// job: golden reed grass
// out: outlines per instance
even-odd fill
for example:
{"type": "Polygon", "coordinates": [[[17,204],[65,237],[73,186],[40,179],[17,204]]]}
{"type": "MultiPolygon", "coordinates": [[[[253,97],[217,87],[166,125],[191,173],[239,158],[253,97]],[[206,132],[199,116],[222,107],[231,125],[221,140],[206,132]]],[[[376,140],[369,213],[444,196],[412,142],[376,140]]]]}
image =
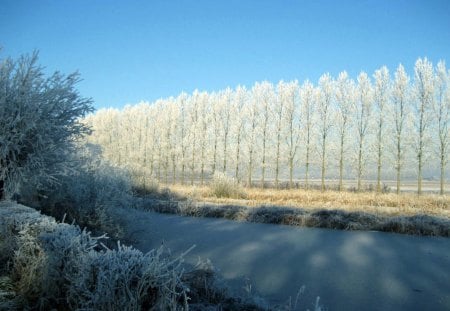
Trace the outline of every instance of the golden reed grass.
{"type": "Polygon", "coordinates": [[[229,204],[254,207],[257,206],[282,206],[297,207],[311,211],[325,209],[341,210],[349,212],[366,212],[382,216],[409,216],[423,214],[441,217],[450,218],[450,196],[446,195],[442,196],[434,194],[426,194],[419,196],[413,193],[402,193],[398,195],[394,193],[359,192],[338,191],[328,190],[324,192],[317,190],[291,189],[278,189],[244,188],[244,199],[218,198],[214,196],[208,186],[167,185],[167,188],[176,195],[197,201],[225,204],[229,204]]]}

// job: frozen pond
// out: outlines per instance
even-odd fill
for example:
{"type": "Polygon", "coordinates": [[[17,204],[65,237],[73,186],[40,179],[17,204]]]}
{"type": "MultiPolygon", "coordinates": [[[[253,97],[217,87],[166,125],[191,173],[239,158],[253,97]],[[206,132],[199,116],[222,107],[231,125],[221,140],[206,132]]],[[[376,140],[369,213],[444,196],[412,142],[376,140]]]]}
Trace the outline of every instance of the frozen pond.
{"type": "Polygon", "coordinates": [[[199,257],[211,259],[214,265],[234,289],[241,290],[245,284],[244,279],[248,279],[254,292],[273,305],[287,301],[290,296],[294,298],[301,285],[306,285],[306,291],[302,297],[302,307],[311,309],[316,296],[320,296],[322,304],[330,310],[450,310],[450,238],[420,237],[374,232],[337,231],[324,229],[304,228],[265,224],[242,223],[218,219],[191,218],[137,211],[132,213],[128,212],[123,215],[124,221],[136,242],[135,246],[143,251],[147,251],[163,243],[171,249],[175,255],[195,244],[196,248],[187,257],[188,262],[195,263],[199,257]]]}

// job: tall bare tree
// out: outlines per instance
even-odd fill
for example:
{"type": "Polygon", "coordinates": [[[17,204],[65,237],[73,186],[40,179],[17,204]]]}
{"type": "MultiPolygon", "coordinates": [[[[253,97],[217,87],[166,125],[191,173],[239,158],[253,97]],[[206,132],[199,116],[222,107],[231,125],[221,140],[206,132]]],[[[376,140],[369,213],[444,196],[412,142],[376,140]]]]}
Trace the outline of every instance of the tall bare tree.
{"type": "Polygon", "coordinates": [[[227,170],[227,159],[228,155],[227,150],[229,142],[229,138],[232,118],[231,112],[232,90],[228,88],[222,92],[221,97],[220,106],[221,104],[221,115],[223,135],[223,168],[222,170],[225,174],[227,170]]]}
{"type": "Polygon", "coordinates": [[[376,147],[377,159],[377,178],[376,191],[381,193],[381,180],[383,157],[384,140],[385,116],[386,111],[385,110],[390,94],[390,79],[389,72],[386,66],[384,66],[377,70],[376,70],[373,76],[374,78],[374,101],[376,105],[378,115],[376,123],[377,129],[376,147]]]}
{"type": "Polygon", "coordinates": [[[243,113],[247,100],[247,91],[245,87],[238,86],[235,92],[235,96],[234,100],[232,104],[232,112],[234,116],[233,123],[233,130],[235,141],[235,176],[236,180],[240,180],[240,170],[241,154],[242,142],[244,126],[244,117],[243,113]]]}
{"type": "Polygon", "coordinates": [[[340,73],[336,82],[337,121],[336,124],[339,137],[339,191],[343,191],[343,181],[345,160],[347,137],[348,132],[350,128],[352,115],[353,115],[355,103],[355,86],[353,81],[349,77],[346,71],[340,73]]]}
{"type": "Polygon", "coordinates": [[[190,135],[191,153],[191,162],[190,167],[191,171],[190,178],[190,185],[194,185],[195,174],[195,170],[197,158],[196,159],[197,151],[198,134],[199,120],[199,92],[196,90],[190,98],[190,126],[189,131],[190,135]]]}
{"type": "Polygon", "coordinates": [[[268,146],[270,118],[271,114],[271,107],[273,103],[275,97],[273,85],[267,81],[260,83],[256,83],[253,89],[254,96],[257,98],[261,106],[261,130],[262,138],[261,136],[262,146],[262,152],[261,175],[261,187],[264,188],[266,180],[267,152],[268,146]]]}
{"type": "Polygon", "coordinates": [[[301,108],[304,121],[301,124],[304,137],[305,149],[305,186],[308,190],[309,186],[310,157],[311,155],[312,146],[313,128],[314,124],[313,122],[314,108],[315,104],[314,97],[315,90],[313,85],[309,81],[305,81],[301,87],[300,92],[301,108]]]}
{"type": "Polygon", "coordinates": [[[427,146],[428,148],[429,141],[426,136],[431,122],[431,112],[434,96],[434,75],[432,63],[425,58],[423,59],[419,58],[415,64],[414,73],[414,89],[416,98],[415,115],[416,138],[415,147],[417,159],[417,191],[418,195],[422,195],[423,166],[427,146]]]}
{"type": "Polygon", "coordinates": [[[188,111],[187,106],[187,101],[188,97],[186,93],[181,93],[176,99],[178,105],[180,110],[179,128],[180,140],[180,157],[179,161],[181,165],[181,184],[185,184],[186,170],[187,151],[188,145],[187,139],[188,135],[188,120],[187,115],[188,111]]]}
{"type": "Polygon", "coordinates": [[[444,195],[445,175],[445,170],[450,151],[450,84],[450,74],[446,68],[445,62],[441,61],[437,64],[436,73],[436,96],[435,105],[433,106],[434,118],[436,120],[436,124],[438,136],[438,152],[440,171],[440,194],[444,195]]]}
{"type": "Polygon", "coordinates": [[[253,174],[254,166],[255,150],[256,138],[258,127],[258,121],[260,116],[258,87],[255,85],[252,89],[250,93],[251,95],[249,104],[244,107],[245,111],[245,115],[247,116],[248,120],[244,123],[246,135],[245,136],[247,148],[248,157],[247,166],[247,186],[251,188],[253,181],[253,174]]]}
{"type": "Polygon", "coordinates": [[[276,122],[276,138],[275,147],[276,151],[275,162],[275,187],[278,188],[279,186],[280,162],[280,154],[281,150],[280,150],[282,138],[282,133],[284,122],[283,118],[285,105],[285,99],[283,95],[285,87],[285,81],[280,81],[277,86],[277,92],[276,99],[272,108],[273,110],[273,116],[276,122]]]}
{"type": "Polygon", "coordinates": [[[200,155],[200,184],[203,185],[205,180],[205,173],[207,149],[208,135],[207,131],[210,120],[209,112],[210,113],[208,98],[208,94],[206,92],[202,92],[198,94],[200,120],[199,121],[199,133],[200,155]]]}
{"type": "Polygon", "coordinates": [[[299,86],[298,81],[293,81],[291,82],[283,82],[278,85],[278,95],[284,103],[284,119],[283,123],[285,128],[285,141],[287,149],[287,159],[289,170],[289,187],[293,188],[293,179],[295,160],[299,146],[301,134],[300,125],[301,107],[299,101],[299,86]]]}
{"type": "Polygon", "coordinates": [[[403,66],[399,65],[396,71],[391,95],[392,101],[391,103],[393,112],[391,115],[393,117],[394,131],[395,159],[396,181],[396,191],[398,195],[401,190],[401,174],[404,163],[405,144],[404,143],[405,127],[408,114],[408,94],[409,78],[405,71],[403,66]]]}
{"type": "Polygon", "coordinates": [[[357,143],[357,190],[362,191],[362,177],[365,169],[367,137],[369,132],[370,120],[372,112],[373,100],[373,95],[372,86],[369,77],[365,72],[361,72],[358,77],[356,111],[355,120],[357,133],[356,137],[357,143]]]}
{"type": "Polygon", "coordinates": [[[332,126],[332,117],[333,113],[332,108],[332,102],[334,94],[333,85],[333,81],[330,75],[328,73],[321,76],[319,80],[319,87],[317,90],[317,108],[320,121],[319,127],[320,141],[321,174],[321,190],[325,192],[326,165],[327,167],[327,154],[328,138],[331,132],[332,126]]]}
{"type": "Polygon", "coordinates": [[[211,111],[212,115],[213,137],[213,149],[212,151],[213,155],[212,164],[212,175],[214,175],[216,171],[217,167],[217,159],[219,142],[221,129],[221,125],[220,118],[221,120],[220,110],[221,108],[219,103],[220,99],[220,97],[215,93],[214,93],[210,95],[210,102],[212,105],[211,111]]]}

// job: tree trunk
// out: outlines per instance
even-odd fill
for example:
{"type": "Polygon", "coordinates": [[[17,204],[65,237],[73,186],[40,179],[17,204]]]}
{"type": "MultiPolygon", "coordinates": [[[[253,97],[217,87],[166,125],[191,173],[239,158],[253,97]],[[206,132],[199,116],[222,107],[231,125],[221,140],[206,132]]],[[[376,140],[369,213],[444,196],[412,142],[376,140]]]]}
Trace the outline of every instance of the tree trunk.
{"type": "Polygon", "coordinates": [[[423,152],[419,151],[418,158],[418,187],[417,194],[420,195],[422,194],[422,153],[423,152]]]}
{"type": "Polygon", "coordinates": [[[399,194],[400,194],[401,181],[401,144],[400,135],[397,139],[397,162],[396,166],[397,176],[397,188],[396,193],[399,194]]]}
{"type": "Polygon", "coordinates": [[[182,144],[181,151],[181,181],[180,181],[183,186],[185,183],[185,169],[186,165],[185,163],[186,153],[186,149],[184,145],[185,144],[182,144]]]}
{"type": "Polygon", "coordinates": [[[381,158],[379,155],[378,159],[377,168],[377,183],[376,190],[379,194],[381,191],[381,158]]]}
{"type": "Polygon", "coordinates": [[[162,158],[161,148],[159,148],[158,155],[158,183],[162,182],[161,181],[161,156],[162,158]]]}
{"type": "Polygon", "coordinates": [[[283,106],[280,102],[280,108],[278,121],[277,132],[277,144],[276,159],[275,178],[275,188],[278,189],[279,187],[279,178],[280,164],[279,166],[280,159],[280,155],[281,135],[282,115],[283,110],[283,106]]]}
{"type": "Polygon", "coordinates": [[[239,180],[239,169],[240,151],[240,142],[241,136],[240,132],[238,133],[237,142],[236,157],[236,161],[235,176],[236,180],[239,180]]]}
{"type": "Polygon", "coordinates": [[[307,133],[306,150],[306,154],[305,181],[305,188],[308,189],[309,187],[309,171],[310,161],[309,163],[310,157],[310,129],[309,118],[307,122],[308,126],[307,133]]]}
{"type": "Polygon", "coordinates": [[[247,180],[248,187],[252,187],[252,180],[253,162],[253,148],[251,148],[249,152],[248,172],[248,182],[247,180]]]}
{"type": "Polygon", "coordinates": [[[382,157],[382,123],[381,119],[379,123],[378,134],[378,148],[377,167],[377,183],[376,190],[379,194],[381,191],[381,177],[382,157]]]}
{"type": "Polygon", "coordinates": [[[358,162],[358,170],[357,175],[358,173],[357,180],[357,191],[359,192],[361,191],[361,187],[362,169],[362,140],[359,145],[358,162]]]}
{"type": "Polygon", "coordinates": [[[445,156],[444,152],[441,152],[440,167],[440,195],[444,195],[444,188],[445,170],[445,156]]]}
{"type": "Polygon", "coordinates": [[[293,187],[293,158],[291,155],[289,158],[289,188],[292,189],[293,187]]]}
{"type": "Polygon", "coordinates": [[[202,144],[201,159],[201,184],[203,187],[204,181],[204,175],[205,159],[205,143],[203,140],[202,144]]]}
{"type": "Polygon", "coordinates": [[[165,158],[164,172],[165,176],[165,182],[166,186],[168,184],[169,168],[169,157],[168,152],[165,158]]]}
{"type": "Polygon", "coordinates": [[[172,155],[172,184],[175,184],[176,182],[176,156],[174,155],[172,155]]]}
{"type": "Polygon", "coordinates": [[[276,161],[275,178],[275,188],[278,189],[279,185],[279,167],[280,149],[280,134],[278,134],[277,149],[276,161]]]}
{"type": "Polygon", "coordinates": [[[417,194],[420,195],[422,194],[422,182],[423,150],[424,138],[425,126],[424,118],[425,114],[424,105],[425,100],[422,95],[419,120],[419,145],[417,157],[418,161],[418,185],[417,194]]]}
{"type": "Polygon", "coordinates": [[[343,176],[344,150],[344,140],[345,138],[343,134],[341,134],[340,149],[339,169],[339,191],[343,191],[343,176]]]}
{"type": "Polygon", "coordinates": [[[326,138],[327,137],[323,136],[322,145],[322,160],[321,177],[321,190],[324,191],[325,191],[325,174],[326,170],[325,166],[326,146],[326,138]]]}
{"type": "Polygon", "coordinates": [[[151,155],[150,166],[150,175],[153,179],[154,177],[154,154],[153,151],[151,155]]]}
{"type": "Polygon", "coordinates": [[[309,187],[309,165],[310,167],[309,158],[309,145],[307,148],[306,156],[305,179],[305,188],[308,189],[309,187]]]}
{"type": "MultiPolygon", "coordinates": [[[[419,144],[419,148],[417,156],[418,162],[418,185],[417,194],[420,195],[422,194],[422,179],[423,153],[423,132],[420,133],[419,144]]],[[[422,119],[421,122],[422,124],[422,119]]]]}
{"type": "Polygon", "coordinates": [[[215,136],[214,143],[213,160],[212,169],[212,173],[214,176],[216,169],[217,153],[218,138],[216,134],[215,136]]]}
{"type": "Polygon", "coordinates": [[[181,173],[181,184],[184,185],[185,183],[185,171],[184,156],[183,159],[181,173]]]}
{"type": "Polygon", "coordinates": [[[191,169],[191,185],[194,185],[194,178],[195,162],[195,140],[196,138],[194,134],[193,144],[192,153],[191,169]]]}
{"type": "Polygon", "coordinates": [[[223,164],[223,173],[226,173],[227,163],[227,141],[228,133],[227,131],[224,137],[224,146],[223,157],[224,155],[223,164]]]}
{"type": "Polygon", "coordinates": [[[265,137],[265,133],[264,131],[263,146],[263,150],[262,167],[261,185],[262,188],[265,188],[265,177],[266,159],[266,144],[265,137]]]}

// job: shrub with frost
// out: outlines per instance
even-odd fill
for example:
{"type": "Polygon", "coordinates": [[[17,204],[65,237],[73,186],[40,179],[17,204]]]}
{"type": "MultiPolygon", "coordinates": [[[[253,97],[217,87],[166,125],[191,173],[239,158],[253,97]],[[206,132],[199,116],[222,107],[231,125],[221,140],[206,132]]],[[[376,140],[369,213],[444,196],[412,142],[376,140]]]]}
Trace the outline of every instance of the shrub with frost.
{"type": "MultiPolygon", "coordinates": [[[[59,219],[65,218],[69,223],[73,221],[82,226],[87,226],[90,230],[104,232],[115,238],[121,238],[123,234],[119,218],[115,216],[114,212],[116,208],[129,207],[134,204],[129,173],[124,170],[113,166],[101,159],[99,152],[94,145],[86,145],[73,156],[73,161],[77,164],[71,174],[60,179],[59,184],[39,193],[39,201],[37,205],[42,211],[59,219]]],[[[35,187],[31,186],[29,191],[22,191],[22,201],[26,204],[37,204],[33,201],[36,196],[34,192],[35,187]]]]}
{"type": "Polygon", "coordinates": [[[213,195],[219,198],[245,198],[245,193],[243,189],[239,183],[234,179],[228,176],[225,173],[217,172],[214,175],[212,182],[211,180],[210,188],[213,195]]]}
{"type": "Polygon", "coordinates": [[[176,258],[170,257],[163,247],[144,254],[134,248],[120,245],[115,249],[108,249],[102,243],[104,236],[97,238],[92,236],[86,230],[82,230],[77,226],[55,222],[53,218],[43,216],[31,209],[15,205],[0,204],[0,223],[2,236],[8,234],[17,236],[12,265],[12,279],[23,307],[44,309],[123,310],[139,310],[143,309],[168,310],[187,309],[187,288],[181,281],[183,273],[182,265],[183,255],[176,258]]]}
{"type": "Polygon", "coordinates": [[[29,56],[22,56],[17,61],[10,58],[0,59],[0,199],[3,194],[7,199],[17,193],[24,183],[32,182],[40,187],[49,183],[54,183],[70,169],[69,155],[74,151],[76,139],[89,132],[89,128],[80,122],[80,118],[93,110],[91,99],[81,97],[75,87],[80,79],[77,73],[66,75],[56,72],[47,78],[44,74],[43,67],[39,66],[37,52],[29,56]]]}

